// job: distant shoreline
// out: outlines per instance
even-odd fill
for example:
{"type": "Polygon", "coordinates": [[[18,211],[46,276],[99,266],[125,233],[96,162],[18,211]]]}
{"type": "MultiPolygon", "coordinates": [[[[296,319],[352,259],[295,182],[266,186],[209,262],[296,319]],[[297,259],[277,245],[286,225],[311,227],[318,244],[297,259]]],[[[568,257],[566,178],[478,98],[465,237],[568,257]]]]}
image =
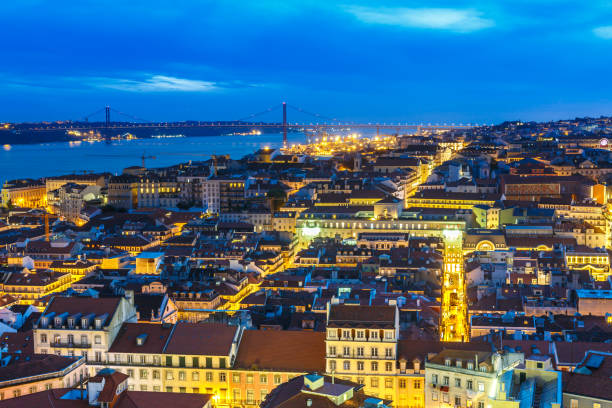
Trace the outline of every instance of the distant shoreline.
{"type": "MultiPolygon", "coordinates": [[[[139,139],[146,139],[161,135],[181,134],[185,137],[228,136],[239,136],[234,133],[242,133],[252,130],[258,130],[265,134],[282,132],[282,127],[271,127],[257,126],[255,123],[252,128],[242,126],[238,127],[208,128],[206,127],[178,126],[170,128],[161,126],[146,128],[119,127],[108,129],[92,128],[91,131],[95,131],[103,138],[113,139],[129,133],[139,139]]],[[[80,137],[68,134],[68,129],[63,129],[43,130],[24,128],[23,125],[18,125],[14,128],[8,129],[0,129],[0,145],[23,145],[65,142],[86,141],[86,137],[80,137]]],[[[250,135],[242,135],[247,138],[250,135]]]]}

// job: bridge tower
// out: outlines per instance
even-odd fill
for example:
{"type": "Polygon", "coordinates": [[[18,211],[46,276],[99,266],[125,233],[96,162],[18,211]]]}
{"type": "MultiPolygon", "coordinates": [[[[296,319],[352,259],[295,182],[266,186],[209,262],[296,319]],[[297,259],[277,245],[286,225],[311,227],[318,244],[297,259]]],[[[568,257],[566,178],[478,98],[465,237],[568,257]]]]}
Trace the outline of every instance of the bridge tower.
{"type": "Polygon", "coordinates": [[[440,338],[441,341],[463,342],[469,341],[470,335],[470,330],[468,317],[466,287],[465,282],[465,274],[463,264],[463,235],[461,230],[443,230],[444,247],[442,283],[442,293],[439,328],[440,338]]]}
{"type": "Polygon", "coordinates": [[[282,102],[283,112],[283,147],[287,148],[287,107],[286,102],[282,102]]]}
{"type": "Polygon", "coordinates": [[[106,128],[110,127],[110,106],[106,106],[105,109],[105,126],[106,128]]]}

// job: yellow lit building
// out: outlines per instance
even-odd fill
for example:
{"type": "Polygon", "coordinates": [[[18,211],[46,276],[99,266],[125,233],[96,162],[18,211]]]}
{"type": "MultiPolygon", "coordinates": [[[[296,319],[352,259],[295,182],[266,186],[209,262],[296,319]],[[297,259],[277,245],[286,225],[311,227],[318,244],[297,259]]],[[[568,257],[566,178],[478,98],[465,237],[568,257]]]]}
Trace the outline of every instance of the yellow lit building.
{"type": "Polygon", "coordinates": [[[14,180],[5,182],[0,193],[1,199],[0,206],[7,208],[9,204],[18,207],[37,208],[46,207],[47,199],[45,184],[35,180],[26,179],[24,180],[14,180]]]}
{"type": "Polygon", "coordinates": [[[50,272],[24,269],[23,273],[12,273],[5,281],[2,285],[2,295],[7,294],[15,298],[19,299],[19,304],[29,305],[34,303],[39,299],[52,293],[61,292],[68,289],[72,283],[70,273],[64,272],[50,272]]]}
{"type": "Polygon", "coordinates": [[[338,305],[328,305],[327,315],[326,350],[326,374],[335,376],[364,385],[364,392],[368,395],[387,400],[394,400],[394,407],[424,407],[424,378],[420,360],[412,361],[412,369],[408,368],[405,359],[399,358],[400,347],[399,336],[399,312],[396,306],[365,306],[336,304],[338,305]]]}

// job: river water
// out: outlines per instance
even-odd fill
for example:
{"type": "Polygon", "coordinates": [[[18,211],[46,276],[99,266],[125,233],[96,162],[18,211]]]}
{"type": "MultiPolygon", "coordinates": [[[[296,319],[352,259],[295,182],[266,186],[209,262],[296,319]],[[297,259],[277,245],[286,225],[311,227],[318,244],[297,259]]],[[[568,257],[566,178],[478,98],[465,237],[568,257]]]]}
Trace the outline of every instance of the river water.
{"type": "MultiPolygon", "coordinates": [[[[0,183],[9,180],[21,178],[36,178],[83,172],[84,171],[121,173],[124,168],[142,164],[141,155],[155,156],[155,159],[146,159],[146,166],[151,168],[168,166],[182,162],[206,160],[213,154],[229,154],[233,159],[238,159],[263,147],[282,147],[282,134],[270,133],[266,134],[242,136],[234,135],[148,139],[126,140],[107,142],[88,142],[72,143],[62,142],[45,144],[0,146],[0,183]]],[[[288,136],[288,143],[304,143],[307,137],[302,133],[290,132],[288,136]]]]}

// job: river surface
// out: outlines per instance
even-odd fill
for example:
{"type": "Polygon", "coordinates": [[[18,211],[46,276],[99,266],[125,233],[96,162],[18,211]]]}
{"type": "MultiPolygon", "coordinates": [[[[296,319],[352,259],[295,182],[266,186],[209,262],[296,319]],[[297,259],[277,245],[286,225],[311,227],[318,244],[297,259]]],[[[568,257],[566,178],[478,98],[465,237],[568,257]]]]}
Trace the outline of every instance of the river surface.
{"type": "MultiPolygon", "coordinates": [[[[273,148],[282,146],[282,134],[276,133],[258,135],[232,136],[177,137],[173,138],[125,140],[107,142],[85,142],[75,143],[61,142],[44,144],[0,146],[0,182],[21,178],[37,178],[90,171],[120,174],[124,168],[142,164],[141,155],[154,156],[154,159],[146,159],[146,166],[151,168],[162,167],[189,161],[199,161],[208,160],[212,154],[228,154],[236,160],[265,146],[273,148]]],[[[307,137],[302,133],[288,133],[288,143],[304,143],[307,137]]]]}

